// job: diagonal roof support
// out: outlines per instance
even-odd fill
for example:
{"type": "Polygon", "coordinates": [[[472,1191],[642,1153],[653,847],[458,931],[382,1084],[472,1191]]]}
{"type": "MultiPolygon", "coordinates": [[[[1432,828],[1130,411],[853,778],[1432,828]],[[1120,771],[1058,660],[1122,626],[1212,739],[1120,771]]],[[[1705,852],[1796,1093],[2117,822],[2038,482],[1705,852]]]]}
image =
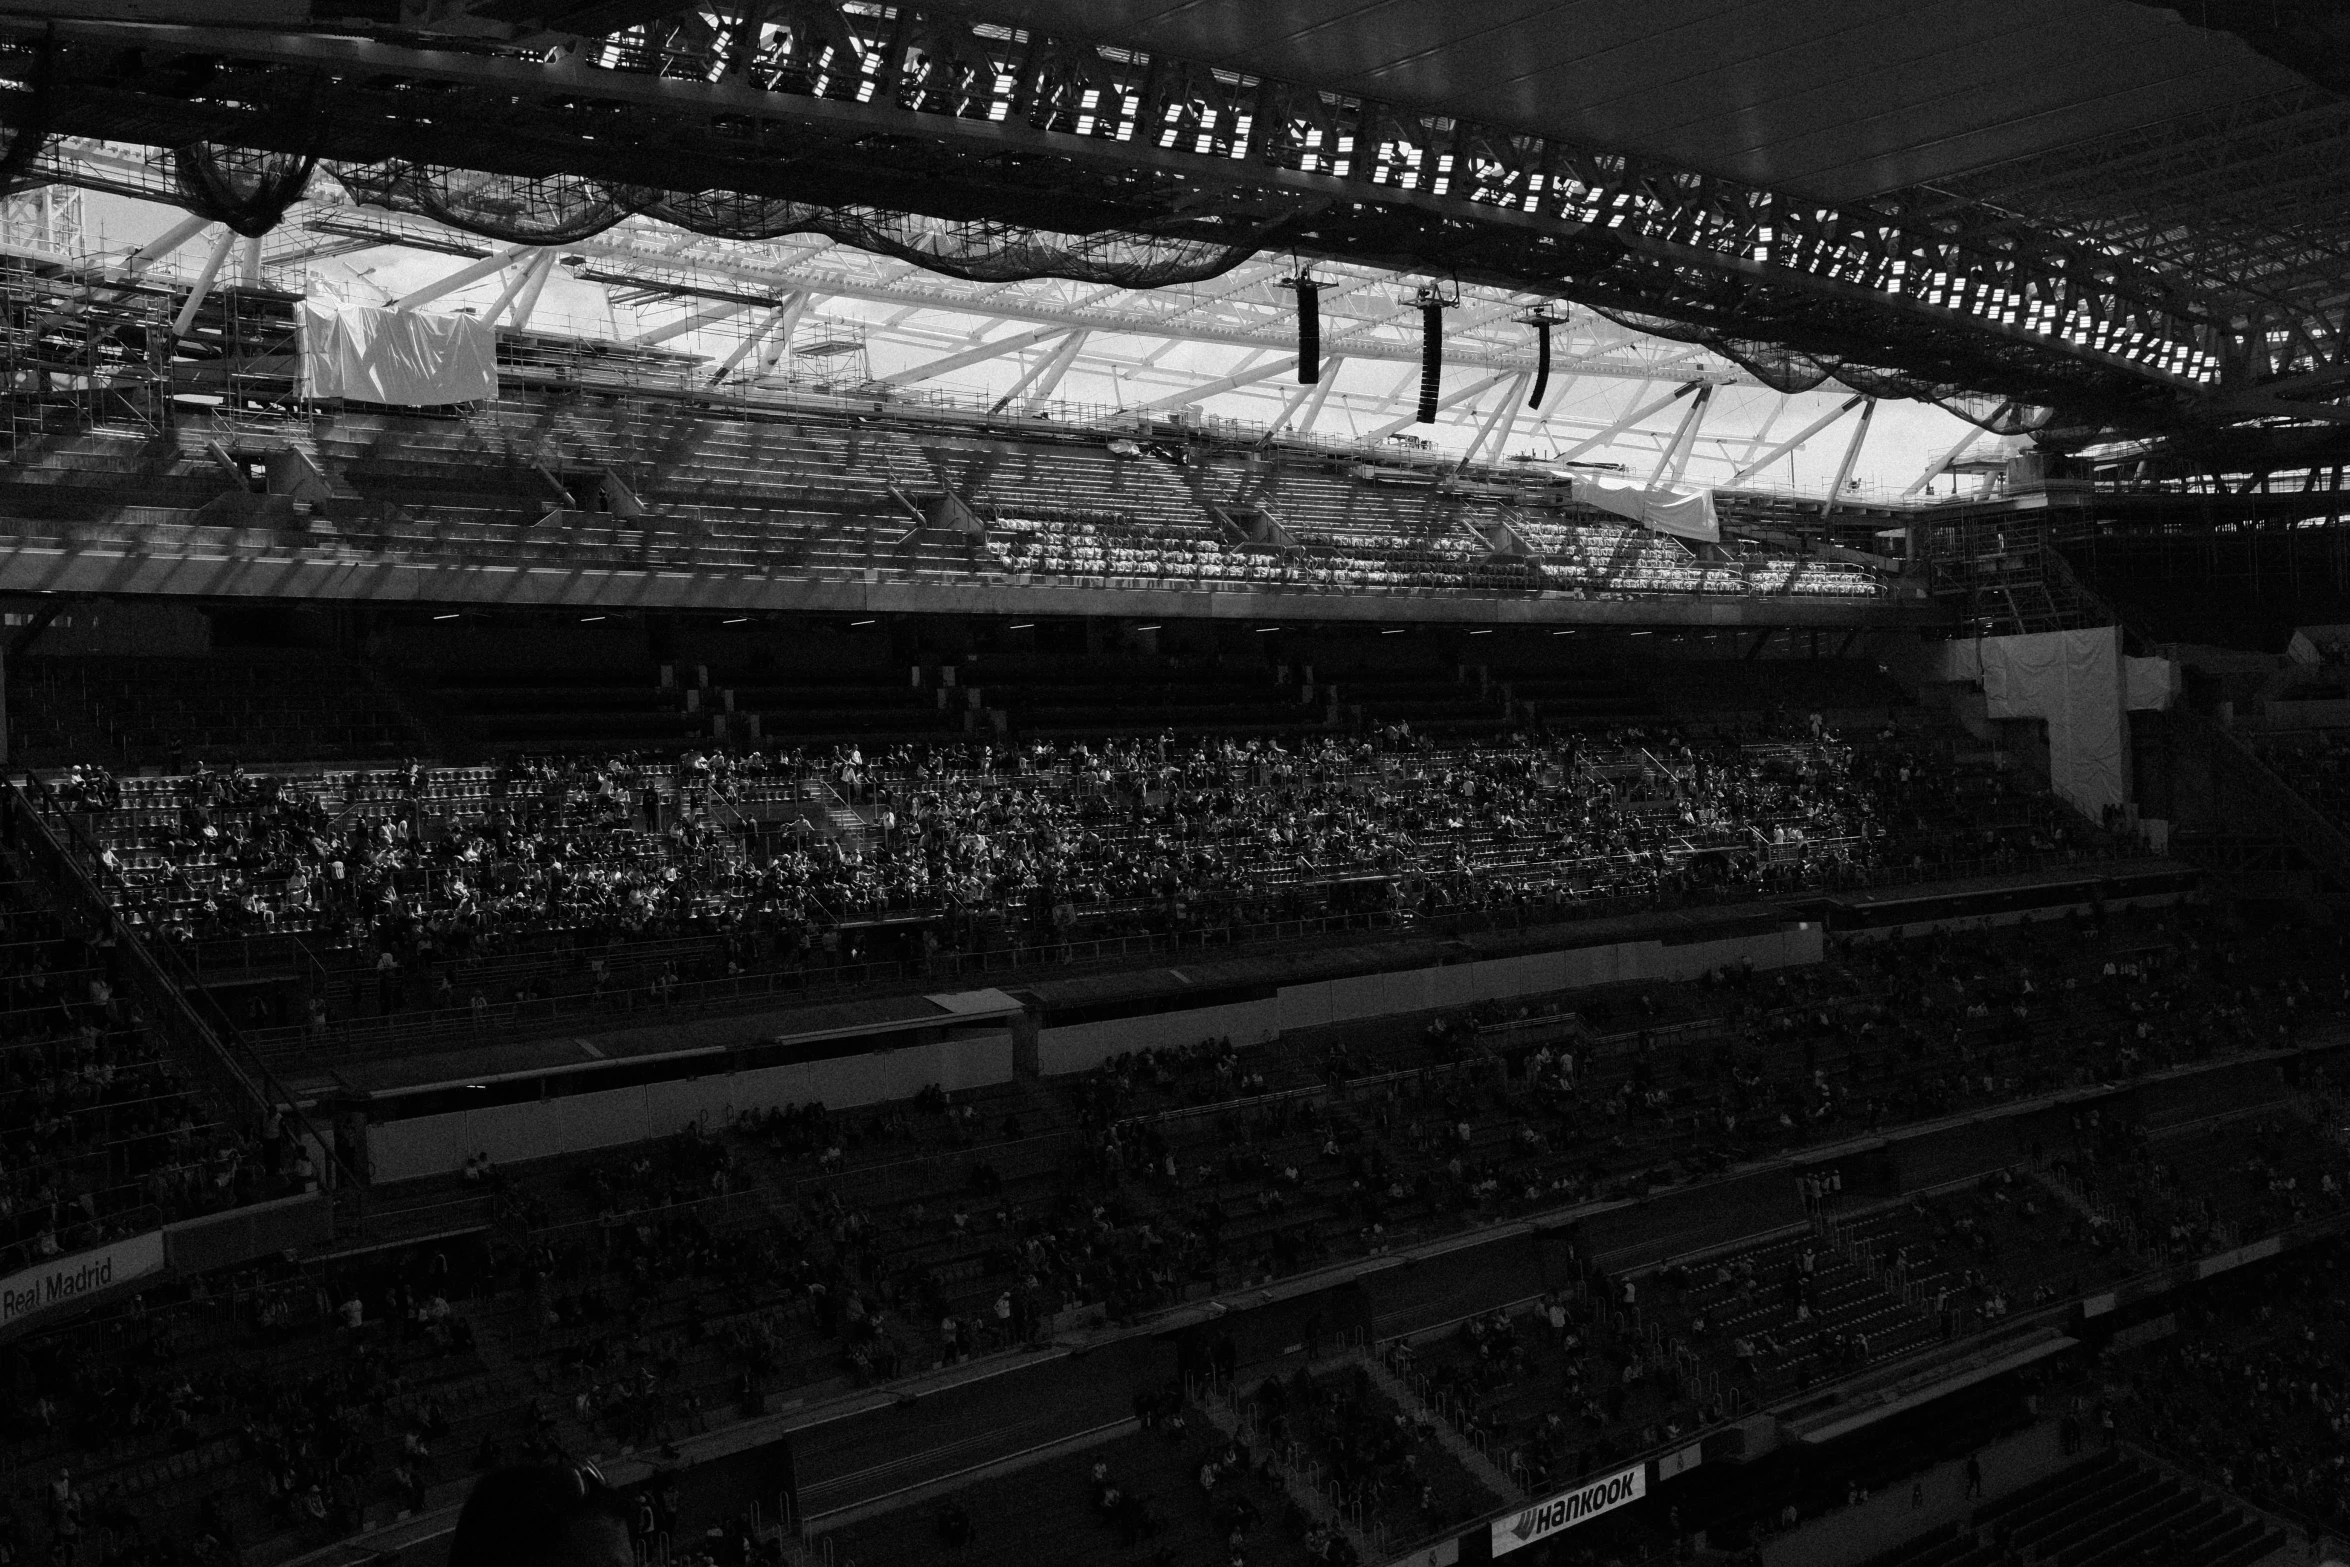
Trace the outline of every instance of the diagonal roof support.
{"type": "Polygon", "coordinates": [[[802,290],[797,294],[759,352],[756,375],[764,376],[773,372],[790,350],[799,324],[821,296],[815,290],[802,290]]]}
{"type": "Polygon", "coordinates": [[[1015,334],[876,378],[878,385],[907,385],[934,378],[1027,348],[1061,335],[1069,329],[1063,326],[1053,326],[1015,334]]]}
{"type": "Polygon", "coordinates": [[[186,338],[198,312],[211,291],[224,263],[238,238],[234,230],[223,225],[219,234],[215,239],[199,274],[173,322],[171,332],[174,339],[186,338]]]}
{"type": "Polygon", "coordinates": [[[1553,462],[1569,461],[1592,449],[1605,445],[1627,432],[1648,416],[1668,406],[1674,401],[1709,384],[1701,381],[1692,381],[1683,384],[1665,396],[1638,407],[1620,417],[1617,421],[1555,456],[1553,462]]]}
{"type": "Polygon", "coordinates": [[[647,346],[664,342],[738,315],[750,307],[743,303],[730,301],[713,304],[696,311],[689,311],[684,317],[641,333],[625,341],[636,345],[647,346]]]}
{"type": "Polygon", "coordinates": [[[506,287],[481,318],[495,325],[538,273],[541,264],[552,264],[551,252],[541,251],[534,254],[513,270],[513,274],[506,287]]]}
{"type": "Polygon", "coordinates": [[[786,344],[809,297],[806,291],[799,291],[789,296],[772,310],[715,369],[709,378],[712,385],[723,381],[763,342],[779,331],[786,344]]]}
{"type": "MultiPolygon", "coordinates": [[[[1532,372],[1519,372],[1500,401],[1489,414],[1475,438],[1454,468],[1455,472],[1462,471],[1478,457],[1497,427],[1506,421],[1512,427],[1532,372]]],[[[1508,436],[1505,430],[1501,444],[1506,448],[1508,436]]]]}
{"type": "Polygon", "coordinates": [[[1027,406],[1034,408],[1048,401],[1074,362],[1091,334],[1086,330],[1080,329],[1071,333],[1058,348],[1027,395],[1027,406]]]}
{"type": "MultiPolygon", "coordinates": [[[[1346,363],[1345,356],[1331,356],[1322,367],[1321,380],[1311,389],[1312,393],[1296,422],[1296,433],[1301,437],[1309,434],[1321,413],[1335,383],[1338,370],[1346,363]]],[[[1275,434],[1281,426],[1275,425],[1275,434]]]]}
{"type": "Polygon", "coordinates": [[[528,245],[515,245],[459,269],[398,299],[391,308],[398,312],[406,312],[460,289],[480,279],[501,271],[536,248],[528,245]]]}
{"type": "MultiPolygon", "coordinates": [[[[1074,345],[1083,342],[1084,332],[1073,332],[1063,336],[1051,353],[1043,355],[1019,377],[1010,389],[990,405],[990,413],[999,412],[1019,400],[1036,383],[1050,373],[1057,362],[1064,371],[1067,363],[1061,356],[1074,353],[1074,345]]],[[[1060,375],[1052,373],[1052,382],[1056,384],[1060,375]]]]}
{"type": "Polygon", "coordinates": [[[1648,482],[1652,487],[1660,483],[1675,483],[1679,480],[1715,391],[1710,383],[1701,388],[1671,439],[1666,445],[1648,482]]]}
{"type": "Polygon", "coordinates": [[[554,249],[542,250],[525,269],[527,276],[513,304],[509,324],[516,332],[526,329],[545,287],[557,264],[558,256],[554,249]]]}
{"type": "MultiPolygon", "coordinates": [[[[1960,440],[1937,457],[1902,493],[1904,500],[1925,490],[1933,481],[1968,452],[1987,431],[1984,427],[1976,425],[1969,427],[1960,440]]],[[[1992,416],[1995,421],[2009,405],[2004,404],[1992,416]]]]}
{"type": "Polygon", "coordinates": [[[1298,356],[1293,356],[1259,365],[1138,405],[1139,411],[1153,411],[1180,406],[1291,372],[1298,364],[1298,356]]]}
{"type": "MultiPolygon", "coordinates": [[[[1475,399],[1510,377],[1517,372],[1501,371],[1446,395],[1435,405],[1439,413],[1475,399]]],[[[1417,422],[1417,412],[1397,419],[1379,427],[1364,439],[1373,441],[1383,440],[1417,422]]]]}
{"type": "Polygon", "coordinates": [[[211,220],[198,216],[191,215],[176,223],[155,238],[130,253],[120,265],[126,274],[134,276],[180,246],[210,225],[211,220]]]}
{"type": "Polygon", "coordinates": [[[1866,400],[1863,394],[1855,394],[1778,445],[1742,466],[1725,481],[1725,486],[1736,486],[1794,451],[1866,400]]]}
{"type": "Polygon", "coordinates": [[[1866,438],[1877,402],[1876,398],[1869,398],[1864,401],[1858,422],[1844,453],[1835,477],[1829,489],[1822,513],[1823,518],[1834,511],[1843,494],[1866,438]]]}

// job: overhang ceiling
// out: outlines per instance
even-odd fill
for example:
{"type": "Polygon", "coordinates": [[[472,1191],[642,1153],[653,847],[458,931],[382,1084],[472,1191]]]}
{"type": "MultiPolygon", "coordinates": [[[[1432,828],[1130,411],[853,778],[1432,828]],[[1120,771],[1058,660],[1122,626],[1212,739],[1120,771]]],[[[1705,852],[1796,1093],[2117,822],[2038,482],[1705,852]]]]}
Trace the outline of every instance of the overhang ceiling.
{"type": "Polygon", "coordinates": [[[0,167],[60,178],[42,135],[174,148],[183,202],[252,233],[268,226],[321,159],[356,197],[515,244],[564,244],[636,213],[723,238],[809,231],[973,280],[1054,277],[1143,289],[1212,277],[1257,254],[1367,266],[1583,304],[1628,328],[1705,346],[1785,391],[1824,385],[1934,401],[2004,432],[2031,428],[2076,444],[2120,432],[2323,425],[2350,444],[2350,27],[2340,0],[2197,0],[2195,19],[2132,0],[1107,0],[0,0],[0,112],[12,133],[0,167]]]}
{"type": "Polygon", "coordinates": [[[1282,0],[989,0],[989,13],[1038,28],[1086,36],[1636,155],[1835,204],[1853,202],[2147,125],[2220,111],[2253,99],[2306,91],[2310,82],[2237,39],[2130,0],[1917,0],[1879,4],[1824,0],[1282,0]]]}

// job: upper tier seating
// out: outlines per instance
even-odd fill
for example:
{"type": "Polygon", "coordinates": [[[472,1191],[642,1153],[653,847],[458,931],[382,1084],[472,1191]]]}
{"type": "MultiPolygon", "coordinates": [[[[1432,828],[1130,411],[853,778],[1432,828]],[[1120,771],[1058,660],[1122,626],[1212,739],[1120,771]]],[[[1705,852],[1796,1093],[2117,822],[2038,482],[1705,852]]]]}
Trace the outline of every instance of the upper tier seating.
{"type": "Polygon", "coordinates": [[[975,939],[968,916],[989,911],[1006,922],[995,939],[1063,944],[1098,934],[1286,916],[1329,907],[1432,910],[1504,897],[1561,915],[1584,901],[1733,894],[1848,878],[1876,865],[1926,872],[1967,858],[2058,850],[2086,838],[2044,799],[2004,788],[1978,799],[1954,791],[1897,739],[1705,745],[1653,730],[1446,752],[1382,752],[1365,743],[1198,740],[903,748],[890,752],[692,754],[671,764],[630,757],[385,773],[123,779],[91,822],[110,856],[101,873],[136,924],[202,954],[203,943],[300,933],[315,944],[480,957],[556,932],[593,942],[718,936],[777,961],[801,961],[821,932],[864,922],[940,922],[948,937],[975,939]]]}
{"type": "Polygon", "coordinates": [[[104,429],[36,446],[0,479],[0,529],[28,542],[145,550],[298,551],[306,558],[798,577],[968,581],[977,573],[1321,592],[1876,595],[1883,585],[1858,568],[1751,547],[1735,558],[1701,559],[1679,542],[1520,487],[1439,485],[1433,472],[1333,463],[1321,454],[1247,454],[1200,442],[1135,444],[1116,432],[994,431],[939,415],[809,408],[733,412],[624,396],[585,400],[527,393],[518,382],[507,395],[451,420],[350,408],[305,428],[261,432],[192,415],[167,436],[104,429]],[[296,495],[260,493],[271,455],[292,449],[317,473],[296,495]],[[214,453],[228,453],[245,477],[224,472],[214,453]]]}

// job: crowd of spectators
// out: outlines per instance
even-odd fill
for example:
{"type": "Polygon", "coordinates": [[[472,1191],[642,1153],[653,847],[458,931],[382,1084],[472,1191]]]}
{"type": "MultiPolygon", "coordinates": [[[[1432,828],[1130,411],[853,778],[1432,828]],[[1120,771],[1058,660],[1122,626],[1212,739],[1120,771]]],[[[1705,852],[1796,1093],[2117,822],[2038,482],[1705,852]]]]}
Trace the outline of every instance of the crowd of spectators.
{"type": "MultiPolygon", "coordinates": [[[[2174,910],[1890,944],[1838,943],[1826,965],[1782,974],[1726,970],[1703,982],[1480,1007],[1410,1027],[1241,1049],[1223,1041],[1117,1057],[1093,1073],[1048,1082],[1050,1107],[1014,1094],[941,1094],[851,1112],[805,1105],[748,1108],[735,1122],[540,1168],[469,1163],[450,1188],[488,1202],[499,1224],[477,1265],[416,1256],[351,1288],[291,1276],[238,1311],[259,1353],[305,1357],[302,1373],[255,1383],[221,1360],[163,1381],[153,1367],[188,1363],[169,1346],[97,1356],[65,1339],[31,1388],[18,1433],[122,1431],[122,1450],[233,1441],[239,1489],[217,1525],[315,1539],[457,1477],[487,1438],[496,1457],[613,1440],[650,1450],[813,1383],[879,1383],[1097,1320],[1130,1320],[1188,1297],[1428,1238],[1475,1221],[1649,1190],[1742,1159],[2045,1089],[2122,1078],[2261,1043],[2340,1014],[2342,996],[2277,981],[2340,952],[2330,936],[2257,936],[2212,913],[2174,910]],[[495,1381],[473,1344],[487,1334],[523,1375],[495,1381]],[[435,1393],[450,1378],[490,1378],[481,1394],[435,1393]]],[[[1694,1332],[1678,1299],[1707,1279],[1642,1283],[1638,1301],[1694,1349],[1697,1366],[1606,1323],[1611,1297],[1565,1296],[1563,1318],[1482,1319],[1463,1331],[1470,1368],[1446,1384],[1470,1410],[1530,1367],[1549,1407],[1510,1411],[1478,1434],[1521,1452],[1529,1484],[1568,1479],[1720,1412],[1708,1375],[1735,1359],[1729,1316],[1694,1332]]],[[[1961,1291],[1980,1315],[2080,1285],[2080,1265],[2008,1279],[2036,1226],[2059,1249],[2071,1212],[2028,1184],[1905,1212],[1904,1277],[1973,1270],[1961,1291]]],[[[1416,1532],[1433,1449],[1342,1388],[1315,1393],[1322,1441],[1355,1444],[1361,1497],[1416,1532]]]]}
{"type": "Polygon", "coordinates": [[[312,1156],[282,1117],[271,1117],[248,1137],[222,1121],[175,1060],[139,998],[121,985],[120,954],[105,936],[90,935],[11,859],[0,865],[0,1273],[13,1273],[161,1225],[317,1186],[312,1156]]]}
{"type": "MultiPolygon", "coordinates": [[[[539,1264],[556,1296],[553,1319],[594,1323],[563,1299],[644,1243],[675,1248],[627,1267],[651,1279],[709,1278],[739,1297],[798,1303],[755,1313],[728,1330],[736,1351],[768,1355],[772,1371],[796,1354],[868,1378],[1026,1339],[1065,1311],[1089,1305],[1118,1320],[1176,1301],[1198,1280],[1225,1285],[1287,1273],[1327,1256],[1379,1251],[1474,1220],[1643,1190],[1739,1159],[2272,1040],[2264,1034],[2154,1036],[2124,1059],[2103,1036],[2117,1009],[2066,984],[2112,949],[2081,928],[1911,944],[1918,1007],[1940,986],[1994,995],[2006,956],[2033,948],[2057,1001],[2021,1035],[1997,1035],[2015,1016],[1909,1040],[1887,1038],[1850,991],[1902,1008],[1906,990],[1877,991],[1872,948],[1838,954],[1837,977],[1725,974],[1679,999],[1713,1011],[1706,1023],[1536,1046],[1497,1084],[1474,1019],[1393,1043],[1241,1052],[1224,1042],[1120,1057],[1063,1086],[1071,1130],[1039,1136],[1011,1116],[944,1095],[878,1113],[835,1114],[813,1105],[753,1114],[725,1136],[694,1135],[597,1163],[577,1197],[584,1216],[539,1264]],[[743,1158],[818,1184],[793,1205],[760,1207],[761,1234],[744,1246],[711,1241],[697,1215],[737,1202],[743,1158]],[[910,1203],[861,1186],[859,1169],[895,1167],[925,1148],[952,1160],[953,1184],[910,1203]],[[1326,1103],[1318,1085],[1373,1083],[1326,1103]],[[1254,1101],[1236,1113],[1200,1113],[1239,1098],[1254,1101]]],[[[1920,1219],[1916,1272],[1932,1248],[1967,1254],[1962,1266],[1988,1275],[2023,1230],[2045,1223],[2051,1245],[2065,1244],[2052,1198],[1987,1191],[1981,1212],[1942,1207],[1920,1219]]],[[[2132,936],[2207,947],[2217,934],[2188,921],[2134,927],[2132,936]]],[[[1978,1276],[1966,1297],[1980,1312],[2007,1306],[1978,1276]]],[[[2062,1280],[2037,1277],[2014,1287],[2019,1303],[2062,1280]]]]}
{"type": "Polygon", "coordinates": [[[2350,1537],[2350,1300],[2344,1244],[2338,1237],[2279,1264],[2215,1283],[2204,1298],[2177,1311],[2174,1332],[2121,1358],[2090,1413],[2083,1417],[2189,1467],[2309,1531],[2350,1537]]]}
{"type": "Polygon", "coordinates": [[[2350,736],[2332,730],[2261,737],[2256,744],[2257,753],[2308,802],[2337,823],[2350,824],[2350,736]]]}
{"type": "Polygon", "coordinates": [[[1030,507],[1026,515],[995,519],[980,547],[981,562],[1003,572],[1104,577],[1142,577],[1189,582],[1273,585],[1290,581],[1293,571],[1274,549],[1225,543],[1208,528],[1085,514],[1052,514],[1030,507]]]}
{"type": "Polygon", "coordinates": [[[1014,945],[1067,954],[1085,940],[1144,932],[1233,933],[1268,920],[1350,913],[1399,923],[1461,910],[1501,910],[1522,921],[1998,865],[2092,848],[2097,836],[2050,801],[1997,776],[1963,784],[1891,730],[1848,745],[1813,725],[1774,741],[1734,744],[1654,728],[1436,749],[1353,738],[1144,740],[763,752],[525,758],[485,768],[282,776],[202,769],[181,778],[122,780],[79,768],[53,785],[100,847],[99,875],[136,927],[195,960],[219,940],[296,933],[350,976],[348,994],[315,997],[310,1023],[361,1011],[476,1010],[529,995],[545,974],[482,981],[468,963],[561,945],[581,964],[612,945],[685,942],[647,983],[664,998],[690,980],[855,961],[887,947],[944,972],[963,954],[1014,945]]]}

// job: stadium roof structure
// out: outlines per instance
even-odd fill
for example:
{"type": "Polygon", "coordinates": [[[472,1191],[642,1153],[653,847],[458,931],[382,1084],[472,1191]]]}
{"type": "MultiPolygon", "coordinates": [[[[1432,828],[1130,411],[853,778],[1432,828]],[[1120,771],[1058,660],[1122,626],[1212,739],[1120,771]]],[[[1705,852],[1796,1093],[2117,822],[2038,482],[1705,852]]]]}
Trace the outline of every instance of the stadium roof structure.
{"type": "Polygon", "coordinates": [[[2350,50],[2339,8],[2316,0],[2208,0],[2193,22],[2133,0],[1666,0],[1640,7],[1521,0],[1083,0],[998,0],[950,9],[832,0],[263,0],[78,0],[0,18],[0,111],[14,131],[0,174],[22,181],[53,136],[101,137],[172,149],[178,200],[248,233],[271,227],[323,163],[358,201],[508,245],[577,246],[645,217],[711,238],[766,241],[810,233],[976,284],[1053,280],[1141,289],[1207,282],[1267,257],[1357,266],[1582,305],[1629,328],[1702,346],[1783,392],[1826,386],[1932,400],[1986,427],[2067,448],[2119,437],[2156,437],[2191,459],[2339,462],[2350,437],[2350,50]]]}
{"type": "MultiPolygon", "coordinates": [[[[1440,461],[1558,460],[1809,494],[1851,463],[1824,456],[1807,472],[1778,466],[1783,457],[1833,441],[1854,459],[1869,427],[1870,399],[1833,391],[1779,395],[1723,356],[1521,293],[1463,284],[1444,324],[1446,382],[1429,423],[1417,420],[1413,392],[1423,373],[1421,312],[1411,281],[1360,264],[1315,263],[1320,336],[1313,381],[1303,383],[1295,333],[1294,258],[1260,255],[1215,278],[1143,291],[1050,278],[981,283],[803,233],[761,241],[711,238],[641,215],[566,247],[506,246],[426,218],[358,204],[333,180],[318,180],[224,278],[291,291],[498,315],[504,327],[609,342],[620,349],[598,372],[608,382],[639,361],[658,387],[696,384],[728,392],[835,395],[855,391],[1001,414],[1124,426],[1128,415],[1196,410],[1236,435],[1357,448],[1397,440],[1434,447],[1440,461]],[[438,274],[382,265],[387,247],[440,263],[438,274]],[[1525,323],[1545,310],[1549,353],[1525,323]],[[556,275],[590,286],[577,288],[532,286],[556,275]]],[[[86,226],[48,222],[49,207],[21,197],[0,205],[0,252],[98,284],[133,269],[150,282],[193,284],[236,235],[190,216],[126,255],[121,245],[92,250],[86,226]]],[[[58,184],[168,203],[177,193],[169,151],[59,137],[35,168],[58,184]]],[[[1945,470],[1997,471],[1997,443],[1959,442],[1930,421],[1938,461],[1911,488],[1914,495],[1945,470]],[[1967,450],[1994,452],[1990,469],[1968,469],[1967,450]]],[[[1885,499],[1898,482],[1855,484],[1846,498],[1885,499]]]]}

